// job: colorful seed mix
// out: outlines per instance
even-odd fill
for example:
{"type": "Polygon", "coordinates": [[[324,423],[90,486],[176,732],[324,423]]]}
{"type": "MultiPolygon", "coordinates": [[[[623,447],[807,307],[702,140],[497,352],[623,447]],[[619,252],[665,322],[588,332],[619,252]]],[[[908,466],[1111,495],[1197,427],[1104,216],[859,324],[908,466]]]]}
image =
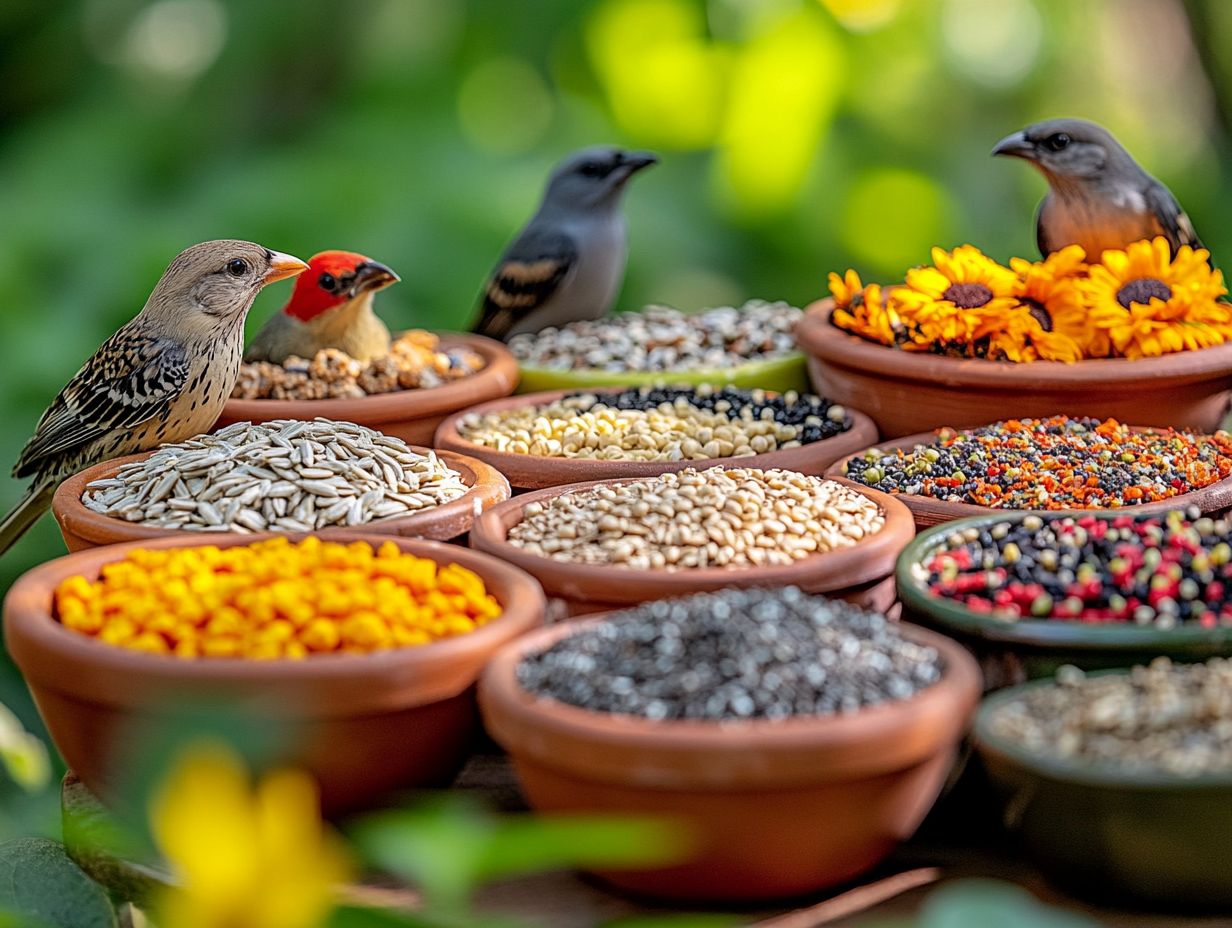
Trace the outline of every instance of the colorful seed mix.
{"type": "Polygon", "coordinates": [[[788,392],[779,396],[729,387],[703,388],[635,388],[612,394],[573,394],[546,405],[525,407],[462,418],[457,429],[463,438],[496,451],[551,457],[656,461],[700,460],[752,455],[816,442],[847,430],[852,422],[845,409],[819,397],[788,392]]]}
{"type": "Polygon", "coordinates": [[[434,561],[404,553],[391,541],[374,550],[366,541],[342,544],[310,538],[298,543],[280,538],[223,549],[213,546],[132,550],[121,560],[104,566],[97,582],[77,575],[62,582],[55,592],[56,616],[65,627],[117,647],[184,658],[297,659],[327,653],[358,654],[419,645],[467,634],[500,615],[501,608],[477,574],[456,564],[439,566],[434,561]]]}
{"type": "Polygon", "coordinates": [[[847,464],[847,477],[879,490],[1002,509],[1112,509],[1168,499],[1209,485],[1232,474],[1232,435],[1222,431],[1206,436],[1172,430],[1136,431],[1113,420],[1056,418],[1009,420],[970,430],[943,429],[931,444],[885,453],[872,450],[847,464]]]}
{"type": "Polygon", "coordinates": [[[525,657],[516,669],[519,683],[530,692],[591,710],[662,720],[689,719],[727,721],[848,713],[883,702],[906,699],[941,679],[942,665],[936,649],[903,638],[898,623],[852,605],[790,588],[730,590],[644,604],[564,638],[545,651],[525,657]]]}
{"type": "Polygon", "coordinates": [[[1192,508],[1186,513],[1174,511],[1159,515],[1100,517],[1034,516],[975,527],[958,527],[913,570],[930,595],[1000,619],[1034,618],[1099,623],[1124,623],[1167,628],[1190,622],[1205,628],[1232,626],[1232,546],[1228,541],[1230,526],[1227,520],[1202,517],[1192,508]]]}

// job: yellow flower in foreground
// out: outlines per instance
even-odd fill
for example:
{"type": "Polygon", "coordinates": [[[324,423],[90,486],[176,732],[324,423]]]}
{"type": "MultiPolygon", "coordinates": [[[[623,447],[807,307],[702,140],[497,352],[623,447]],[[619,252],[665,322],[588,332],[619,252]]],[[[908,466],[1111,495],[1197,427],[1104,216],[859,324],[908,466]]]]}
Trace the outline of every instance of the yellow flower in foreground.
{"type": "Polygon", "coordinates": [[[1227,293],[1221,272],[1210,267],[1208,251],[1181,246],[1173,258],[1167,241],[1161,236],[1151,241],[1136,242],[1121,250],[1105,250],[1100,263],[1089,268],[1089,276],[1080,285],[1089,308],[1091,323],[1108,337],[1116,354],[1136,358],[1214,346],[1232,338],[1232,307],[1219,299],[1227,293]]]}
{"type": "Polygon", "coordinates": [[[829,288],[837,306],[831,316],[833,323],[844,330],[887,345],[894,345],[903,327],[895,313],[888,308],[883,298],[881,287],[877,284],[863,285],[859,276],[854,270],[848,270],[843,278],[832,272],[829,277],[829,288]]]}
{"type": "Polygon", "coordinates": [[[178,883],[157,901],[158,922],[171,928],[316,928],[332,910],[335,887],[348,877],[348,866],[339,841],[321,824],[315,783],[303,772],[285,771],[270,774],[253,786],[239,759],[226,748],[209,743],[187,751],[150,804],[153,834],[178,883]]]}
{"type": "Polygon", "coordinates": [[[906,275],[906,285],[890,292],[889,303],[914,331],[913,339],[922,346],[944,348],[955,342],[965,345],[978,339],[977,331],[987,327],[990,322],[1008,313],[1016,304],[1012,293],[1017,279],[1012,271],[996,263],[973,246],[963,245],[948,253],[939,247],[932,250],[933,265],[910,269],[906,275]]]}
{"type": "Polygon", "coordinates": [[[1042,261],[1034,262],[1019,258],[1011,258],[1010,265],[1017,277],[1014,294],[1018,301],[1020,311],[1025,311],[1030,318],[1022,323],[1014,336],[1027,340],[1040,359],[1070,362],[1078,361],[1086,354],[1105,355],[1109,352],[1106,335],[1097,331],[1089,319],[1079,282],[1087,273],[1084,250],[1079,246],[1071,245],[1052,254],[1042,261]]]}

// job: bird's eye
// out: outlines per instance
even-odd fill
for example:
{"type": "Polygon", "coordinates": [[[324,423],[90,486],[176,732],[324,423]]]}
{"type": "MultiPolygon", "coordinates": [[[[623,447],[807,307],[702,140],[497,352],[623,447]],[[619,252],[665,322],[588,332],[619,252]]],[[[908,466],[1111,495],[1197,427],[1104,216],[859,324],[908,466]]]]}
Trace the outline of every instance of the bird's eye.
{"type": "Polygon", "coordinates": [[[599,162],[591,161],[582,164],[579,169],[581,174],[588,177],[600,177],[606,175],[606,166],[599,162]]]}
{"type": "Polygon", "coordinates": [[[318,285],[323,289],[329,292],[333,292],[336,286],[336,281],[333,275],[327,272],[321,274],[318,279],[318,285]]]}
{"type": "Polygon", "coordinates": [[[226,266],[227,272],[235,277],[241,277],[245,275],[249,272],[249,265],[245,260],[237,258],[229,261],[226,266]]]}
{"type": "Polygon", "coordinates": [[[1044,144],[1050,151],[1058,152],[1066,148],[1070,144],[1071,139],[1066,133],[1060,132],[1051,135],[1045,139],[1044,144]]]}

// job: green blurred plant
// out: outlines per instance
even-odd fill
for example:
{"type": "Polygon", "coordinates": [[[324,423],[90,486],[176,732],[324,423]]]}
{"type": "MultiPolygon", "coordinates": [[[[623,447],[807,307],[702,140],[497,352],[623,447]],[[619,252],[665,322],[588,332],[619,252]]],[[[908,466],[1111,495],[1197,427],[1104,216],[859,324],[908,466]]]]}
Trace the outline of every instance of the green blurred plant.
{"type": "Polygon", "coordinates": [[[1002,928],[1098,928],[1099,923],[1078,914],[1046,905],[1022,888],[1009,883],[995,880],[969,879],[948,884],[934,891],[925,902],[921,914],[913,919],[869,922],[864,928],[1002,928]]]}

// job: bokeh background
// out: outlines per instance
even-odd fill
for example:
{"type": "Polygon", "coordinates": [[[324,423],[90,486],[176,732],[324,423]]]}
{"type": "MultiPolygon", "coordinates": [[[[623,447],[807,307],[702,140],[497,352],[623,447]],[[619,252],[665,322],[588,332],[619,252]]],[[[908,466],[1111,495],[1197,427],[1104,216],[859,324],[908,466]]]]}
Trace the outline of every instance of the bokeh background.
{"type": "MultiPolygon", "coordinates": [[[[6,472],[45,405],[105,337],[138,310],[168,260],[190,243],[218,237],[248,238],[304,257],[331,246],[361,251],[392,265],[404,280],[377,301],[392,326],[466,327],[485,275],[505,242],[533,211],[549,166],[572,148],[603,141],[655,149],[665,160],[632,183],[627,202],[632,247],[621,309],[661,301],[689,309],[759,297],[805,303],[822,293],[827,272],[853,265],[873,279],[894,280],[932,246],[973,242],[998,258],[1034,254],[1032,214],[1045,185],[1025,164],[988,157],[996,140],[1036,119],[1071,114],[1103,122],[1180,197],[1217,259],[1231,247],[1229,129],[1232,118],[1232,58],[1214,53],[1232,46],[1232,5],[1218,0],[471,0],[2,0],[0,14],[0,460],[6,472]]],[[[22,570],[63,550],[49,517],[0,563],[0,591],[22,570]]],[[[11,668],[0,674],[0,699],[36,724],[23,687],[11,668]]],[[[290,292],[284,283],[261,295],[249,323],[257,327],[290,292]]],[[[0,483],[0,507],[9,508],[22,488],[6,476],[0,483]]]]}

